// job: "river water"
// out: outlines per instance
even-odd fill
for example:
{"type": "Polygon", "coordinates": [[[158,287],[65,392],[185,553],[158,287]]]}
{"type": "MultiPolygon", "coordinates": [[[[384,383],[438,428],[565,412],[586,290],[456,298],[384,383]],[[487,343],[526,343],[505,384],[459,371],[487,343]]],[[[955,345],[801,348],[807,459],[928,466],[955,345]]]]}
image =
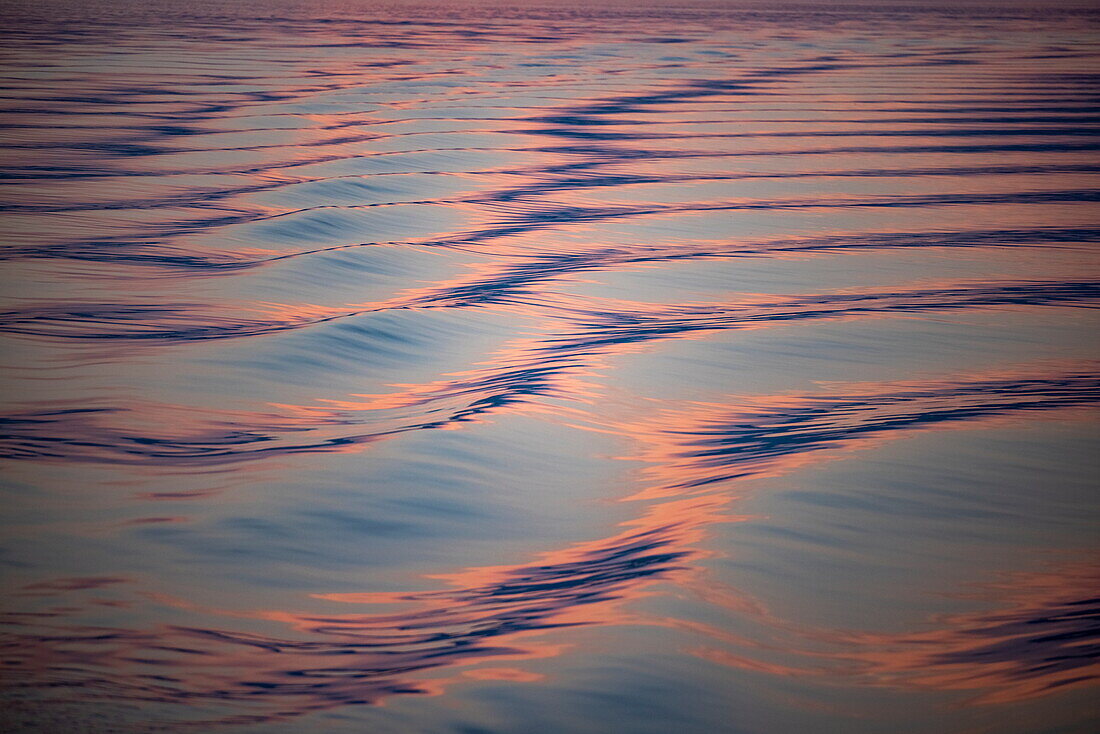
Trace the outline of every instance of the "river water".
{"type": "Polygon", "coordinates": [[[4,213],[2,576],[0,727],[6,731],[555,734],[1091,732],[1096,720],[1098,318],[1098,14],[1085,8],[685,3],[79,3],[6,1],[0,104],[4,213]]]}

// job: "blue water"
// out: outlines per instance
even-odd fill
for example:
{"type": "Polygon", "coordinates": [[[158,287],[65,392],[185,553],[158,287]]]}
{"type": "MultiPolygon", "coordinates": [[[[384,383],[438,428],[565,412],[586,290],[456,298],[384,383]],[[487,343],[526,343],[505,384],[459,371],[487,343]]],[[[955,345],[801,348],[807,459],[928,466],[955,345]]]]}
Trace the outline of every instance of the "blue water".
{"type": "Polygon", "coordinates": [[[1087,5],[632,3],[571,4],[238,2],[149,3],[5,2],[0,103],[4,480],[0,494],[0,727],[3,731],[474,734],[1086,733],[1097,725],[1097,453],[1100,148],[1098,13],[1087,5]]]}

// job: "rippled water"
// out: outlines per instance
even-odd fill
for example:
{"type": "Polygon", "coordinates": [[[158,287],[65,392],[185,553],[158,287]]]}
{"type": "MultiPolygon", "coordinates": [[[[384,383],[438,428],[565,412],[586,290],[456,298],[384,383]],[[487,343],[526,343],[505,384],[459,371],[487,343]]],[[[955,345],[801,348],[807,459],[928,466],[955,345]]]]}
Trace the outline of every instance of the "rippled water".
{"type": "Polygon", "coordinates": [[[1100,238],[1096,13],[1083,7],[750,6],[733,4],[415,5],[272,3],[91,4],[5,2],[2,102],[4,456],[0,673],[4,731],[448,732],[483,733],[1088,732],[1097,721],[1096,340],[1100,238]]]}

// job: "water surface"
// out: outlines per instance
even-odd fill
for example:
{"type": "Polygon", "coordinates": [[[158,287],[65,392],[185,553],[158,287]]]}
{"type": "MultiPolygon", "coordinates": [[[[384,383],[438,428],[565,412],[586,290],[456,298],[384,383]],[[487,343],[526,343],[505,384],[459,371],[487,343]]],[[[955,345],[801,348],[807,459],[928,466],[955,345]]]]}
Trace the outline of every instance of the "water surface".
{"type": "Polygon", "coordinates": [[[3,3],[7,26],[0,80],[4,378],[0,654],[4,730],[568,734],[1086,732],[1097,724],[1096,341],[1100,241],[1096,13],[1085,6],[637,4],[89,3],[3,3]]]}

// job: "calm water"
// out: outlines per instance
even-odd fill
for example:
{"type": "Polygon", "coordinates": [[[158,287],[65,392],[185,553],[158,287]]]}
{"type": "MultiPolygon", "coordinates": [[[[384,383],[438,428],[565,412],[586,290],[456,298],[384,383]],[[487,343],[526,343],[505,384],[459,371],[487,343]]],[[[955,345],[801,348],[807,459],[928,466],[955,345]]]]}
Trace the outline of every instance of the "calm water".
{"type": "Polygon", "coordinates": [[[0,101],[4,216],[2,575],[0,730],[22,732],[130,732],[574,734],[1092,732],[1097,724],[1097,458],[1100,116],[1097,11],[1050,7],[758,6],[730,4],[410,4],[6,2],[0,101]]]}

